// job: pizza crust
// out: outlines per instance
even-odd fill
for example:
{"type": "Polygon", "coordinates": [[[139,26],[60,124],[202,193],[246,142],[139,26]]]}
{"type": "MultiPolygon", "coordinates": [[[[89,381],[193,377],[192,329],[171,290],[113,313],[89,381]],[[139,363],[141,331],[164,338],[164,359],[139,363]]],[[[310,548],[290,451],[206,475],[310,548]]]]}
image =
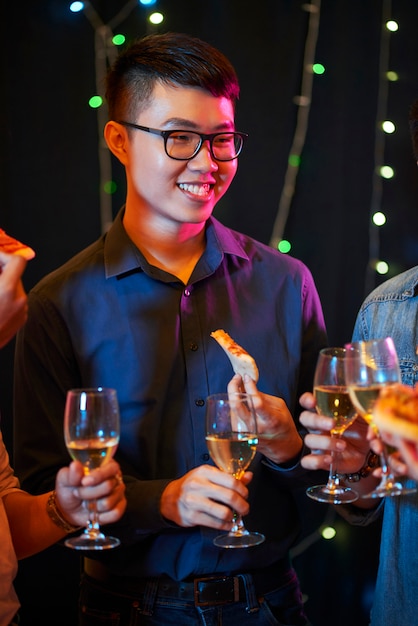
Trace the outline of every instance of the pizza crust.
{"type": "Polygon", "coordinates": [[[257,383],[259,376],[259,372],[255,361],[251,355],[233,340],[228,333],[221,329],[217,330],[212,332],[211,335],[224,350],[230,361],[234,372],[241,375],[243,378],[246,373],[257,383]]]}
{"type": "Polygon", "coordinates": [[[2,229],[0,229],[0,250],[8,254],[15,254],[21,256],[27,260],[32,260],[35,256],[35,252],[33,249],[14,238],[10,236],[2,229]]]}

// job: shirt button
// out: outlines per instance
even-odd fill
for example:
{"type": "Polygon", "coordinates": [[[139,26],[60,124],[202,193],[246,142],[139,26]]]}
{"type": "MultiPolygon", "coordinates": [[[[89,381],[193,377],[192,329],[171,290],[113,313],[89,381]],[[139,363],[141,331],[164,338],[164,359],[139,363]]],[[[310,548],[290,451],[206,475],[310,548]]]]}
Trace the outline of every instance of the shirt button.
{"type": "Polygon", "coordinates": [[[197,351],[198,349],[198,345],[195,343],[190,343],[190,346],[189,347],[191,351],[197,351]]]}
{"type": "Polygon", "coordinates": [[[189,297],[191,294],[191,287],[186,287],[184,290],[184,295],[185,297],[189,297]]]}
{"type": "Polygon", "coordinates": [[[196,406],[203,407],[205,403],[204,399],[200,398],[198,399],[196,399],[195,402],[196,406]]]}
{"type": "Polygon", "coordinates": [[[201,457],[202,461],[206,462],[210,459],[210,455],[207,453],[205,453],[201,455],[201,457]]]}

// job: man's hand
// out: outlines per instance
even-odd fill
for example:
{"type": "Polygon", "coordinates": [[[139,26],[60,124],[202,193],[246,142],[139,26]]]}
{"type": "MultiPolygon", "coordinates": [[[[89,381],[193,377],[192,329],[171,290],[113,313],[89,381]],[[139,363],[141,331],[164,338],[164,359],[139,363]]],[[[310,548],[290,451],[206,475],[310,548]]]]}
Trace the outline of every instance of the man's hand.
{"type": "Polygon", "coordinates": [[[297,430],[294,420],[283,399],[260,392],[252,379],[246,374],[243,380],[240,375],[235,375],[228,385],[228,392],[246,392],[252,396],[255,410],[257,414],[258,445],[257,450],[263,454],[273,462],[277,464],[285,463],[298,455],[302,448],[303,442],[297,430]]]}
{"type": "Polygon", "coordinates": [[[202,465],[192,470],[180,478],[170,482],[163,492],[160,505],[161,514],[167,519],[183,527],[202,526],[229,531],[233,524],[233,511],[245,516],[250,508],[247,501],[248,491],[246,485],[252,480],[252,472],[246,472],[241,480],[237,480],[233,476],[222,471],[215,467],[207,465],[202,465]]]}

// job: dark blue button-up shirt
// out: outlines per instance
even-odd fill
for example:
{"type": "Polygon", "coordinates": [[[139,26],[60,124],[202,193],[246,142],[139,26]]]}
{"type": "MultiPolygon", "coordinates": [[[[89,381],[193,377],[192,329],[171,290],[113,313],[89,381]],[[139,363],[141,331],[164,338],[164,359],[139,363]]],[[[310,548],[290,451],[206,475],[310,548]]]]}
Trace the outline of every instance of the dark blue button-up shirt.
{"type": "Polygon", "coordinates": [[[249,550],[221,550],[212,545],[216,531],[204,527],[181,528],[160,517],[159,496],[169,481],[209,460],[205,439],[205,399],[208,394],[224,391],[233,374],[229,359],[209,333],[222,327],[255,358],[260,371],[259,390],[282,397],[296,416],[299,394],[310,389],[318,351],[326,342],[322,310],[310,271],[299,261],[229,229],[211,217],[206,228],[206,249],[186,286],[171,274],[149,265],[124,230],[121,211],[108,233],[39,283],[29,294],[29,319],[16,340],[15,467],[24,487],[36,493],[52,487],[56,471],[69,460],[61,431],[66,390],[73,387],[107,386],[117,388],[121,412],[121,436],[116,458],[121,464],[127,484],[128,510],[121,522],[111,530],[122,538],[122,547],[101,556],[113,569],[126,575],[149,576],[164,573],[178,580],[196,574],[235,571],[263,567],[286,555],[298,532],[299,524],[293,496],[305,477],[304,469],[273,466],[258,453],[251,467],[255,476],[249,487],[251,510],[245,525],[266,535],[265,544],[249,550]]]}

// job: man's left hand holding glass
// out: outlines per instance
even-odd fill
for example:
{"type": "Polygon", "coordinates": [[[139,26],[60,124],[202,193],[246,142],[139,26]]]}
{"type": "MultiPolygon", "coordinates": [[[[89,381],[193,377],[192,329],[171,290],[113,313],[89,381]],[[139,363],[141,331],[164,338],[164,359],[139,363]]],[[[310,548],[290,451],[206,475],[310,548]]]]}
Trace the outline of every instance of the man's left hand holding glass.
{"type": "Polygon", "coordinates": [[[297,458],[303,447],[303,442],[299,434],[294,420],[284,400],[278,397],[263,393],[258,390],[255,382],[246,374],[243,379],[240,375],[236,374],[228,385],[228,392],[235,392],[244,391],[253,396],[254,406],[257,414],[258,442],[257,450],[275,464],[286,464],[293,459],[297,458]]]}

